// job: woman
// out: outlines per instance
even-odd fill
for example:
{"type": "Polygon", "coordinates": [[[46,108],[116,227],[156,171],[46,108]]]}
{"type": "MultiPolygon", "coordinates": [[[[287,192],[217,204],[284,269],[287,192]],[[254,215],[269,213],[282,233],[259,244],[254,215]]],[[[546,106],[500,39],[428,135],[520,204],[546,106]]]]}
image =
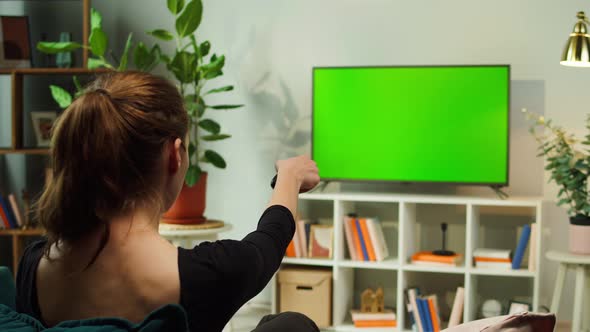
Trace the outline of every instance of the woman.
{"type": "Polygon", "coordinates": [[[47,232],[47,239],[28,247],[20,263],[17,280],[17,310],[33,316],[49,326],[65,321],[97,317],[120,317],[138,322],[155,309],[167,303],[180,303],[186,310],[191,331],[220,331],[238,309],[247,301],[263,289],[277,269],[295,230],[293,216],[296,210],[298,193],[313,188],[319,180],[317,167],[313,161],[303,156],[277,162],[278,179],[268,207],[260,219],[257,229],[240,241],[222,241],[202,244],[192,249],[176,248],[158,235],[159,216],[171,206],[181,189],[188,166],[187,137],[188,120],[179,91],[169,81],[144,73],[127,72],[106,74],[97,79],[62,115],[54,130],[52,148],[53,177],[40,198],[36,211],[38,219],[47,232]]]}

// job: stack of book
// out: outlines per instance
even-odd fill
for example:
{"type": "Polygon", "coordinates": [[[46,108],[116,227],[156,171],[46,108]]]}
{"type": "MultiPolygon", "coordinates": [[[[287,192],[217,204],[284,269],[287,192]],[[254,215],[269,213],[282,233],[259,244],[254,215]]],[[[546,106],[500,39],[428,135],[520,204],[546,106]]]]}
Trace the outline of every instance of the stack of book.
{"type": "Polygon", "coordinates": [[[23,226],[23,222],[22,215],[17,203],[15,196],[11,194],[5,197],[0,195],[0,229],[15,229],[19,228],[23,226]]]}
{"type": "Polygon", "coordinates": [[[351,310],[351,314],[353,322],[355,327],[396,327],[397,325],[396,314],[391,309],[387,309],[382,312],[378,313],[362,312],[358,310],[351,310]]]}
{"type": "Polygon", "coordinates": [[[520,269],[523,264],[528,263],[528,271],[535,271],[536,267],[536,256],[537,252],[536,245],[536,224],[527,225],[522,226],[518,231],[518,240],[514,250],[506,249],[499,249],[479,248],[474,251],[473,255],[475,267],[482,268],[492,268],[509,270],[511,269],[516,270],[520,269]]]}
{"type": "Polygon", "coordinates": [[[381,261],[389,256],[389,251],[385,239],[382,227],[379,221],[375,218],[359,218],[352,216],[348,216],[343,219],[345,235],[349,254],[352,260],[361,261],[381,261]]]}
{"type": "Polygon", "coordinates": [[[463,261],[463,255],[459,254],[455,254],[450,256],[446,256],[436,255],[430,251],[423,251],[415,253],[413,256],[412,254],[411,260],[413,264],[421,265],[440,266],[457,266],[462,265],[463,261]]]}
{"type": "Polygon", "coordinates": [[[479,248],[474,251],[474,259],[475,267],[482,268],[487,268],[508,269],[508,270],[512,268],[512,254],[511,250],[479,248]]]}
{"type": "MultiPolygon", "coordinates": [[[[417,288],[411,288],[406,291],[406,296],[407,306],[413,330],[417,332],[439,332],[443,329],[443,325],[441,319],[437,295],[420,296],[420,290],[417,288]]],[[[464,300],[464,288],[458,287],[449,320],[448,327],[452,327],[460,324],[462,316],[464,300]]]]}
{"type": "Polygon", "coordinates": [[[302,258],[309,257],[308,252],[308,248],[311,226],[312,223],[306,220],[297,220],[296,223],[296,231],[294,236],[287,249],[286,254],[287,257],[291,257],[302,258]]]}

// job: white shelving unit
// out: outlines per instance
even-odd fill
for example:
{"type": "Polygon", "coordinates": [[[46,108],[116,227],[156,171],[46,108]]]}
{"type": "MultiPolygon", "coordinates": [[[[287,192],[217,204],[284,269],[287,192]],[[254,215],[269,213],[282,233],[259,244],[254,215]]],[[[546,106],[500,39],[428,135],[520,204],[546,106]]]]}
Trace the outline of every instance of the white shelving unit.
{"type": "MultiPolygon", "coordinates": [[[[543,248],[541,243],[543,202],[541,198],[510,198],[505,200],[494,198],[422,195],[353,193],[313,193],[300,196],[300,210],[302,218],[314,220],[334,226],[334,247],[332,259],[288,258],[283,259],[283,267],[296,265],[332,269],[333,274],[332,325],[331,331],[406,331],[411,329],[406,319],[404,290],[417,285],[425,294],[440,293],[439,302],[445,301],[445,293],[454,295],[457,285],[465,288],[463,321],[470,321],[478,318],[478,312],[482,299],[493,297],[505,301],[518,297],[526,297],[537,312],[539,305],[541,252],[543,248]],[[390,249],[390,257],[380,262],[350,261],[342,222],[347,213],[356,213],[361,217],[377,217],[389,228],[384,229],[390,249]],[[536,223],[536,271],[529,271],[527,267],[519,270],[508,270],[475,268],[472,264],[474,249],[480,247],[515,248],[518,225],[536,223]],[[368,286],[382,286],[385,290],[385,304],[397,310],[397,328],[354,328],[349,313],[350,309],[358,305],[358,292],[368,286]],[[448,242],[449,248],[465,255],[464,266],[453,267],[416,265],[410,262],[411,255],[420,250],[434,250],[441,245],[440,222],[449,223],[448,242]]],[[[272,284],[272,307],[275,313],[278,309],[277,297],[278,286],[275,279],[272,284]]]]}

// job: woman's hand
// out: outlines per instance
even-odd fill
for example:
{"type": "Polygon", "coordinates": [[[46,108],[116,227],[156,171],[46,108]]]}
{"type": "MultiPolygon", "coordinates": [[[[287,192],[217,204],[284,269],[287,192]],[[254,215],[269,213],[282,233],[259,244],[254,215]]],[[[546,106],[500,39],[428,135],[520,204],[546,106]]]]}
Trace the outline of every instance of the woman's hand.
{"type": "Polygon", "coordinates": [[[277,161],[276,166],[278,177],[293,177],[297,182],[299,186],[299,192],[302,193],[310,190],[317,186],[320,180],[317,164],[306,155],[305,155],[277,161]]]}

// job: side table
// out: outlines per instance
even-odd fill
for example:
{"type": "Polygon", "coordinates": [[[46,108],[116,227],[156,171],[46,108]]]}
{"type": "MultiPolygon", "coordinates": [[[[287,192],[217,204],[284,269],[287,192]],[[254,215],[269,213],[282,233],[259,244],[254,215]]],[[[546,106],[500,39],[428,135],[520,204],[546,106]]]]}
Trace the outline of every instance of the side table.
{"type": "Polygon", "coordinates": [[[559,266],[553,296],[551,307],[550,311],[557,315],[564,285],[566,272],[570,269],[575,270],[576,274],[573,312],[572,331],[577,332],[583,331],[583,329],[590,329],[590,313],[583,315],[584,305],[586,310],[590,309],[590,271],[587,270],[590,266],[590,255],[577,255],[566,252],[550,251],[546,253],[547,259],[558,262],[559,266]]]}
{"type": "Polygon", "coordinates": [[[193,225],[172,224],[160,223],[159,230],[160,235],[176,246],[186,248],[191,248],[200,243],[206,241],[214,241],[218,239],[218,233],[225,232],[231,230],[232,226],[221,221],[215,220],[207,220],[205,223],[193,225]]]}

